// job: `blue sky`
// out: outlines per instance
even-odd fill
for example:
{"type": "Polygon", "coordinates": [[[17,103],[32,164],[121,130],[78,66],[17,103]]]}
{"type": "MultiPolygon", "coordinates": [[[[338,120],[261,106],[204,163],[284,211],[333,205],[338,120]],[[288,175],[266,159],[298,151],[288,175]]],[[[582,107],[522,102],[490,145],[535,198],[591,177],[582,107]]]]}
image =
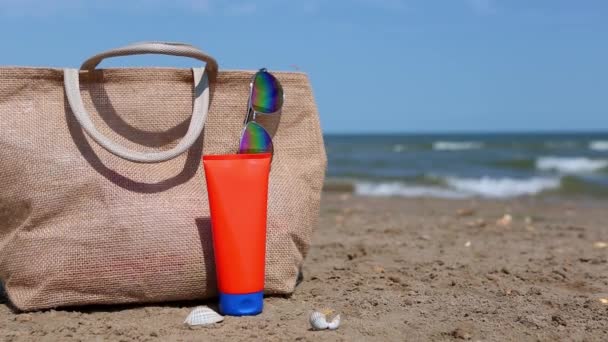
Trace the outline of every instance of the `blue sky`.
{"type": "MultiPolygon", "coordinates": [[[[166,40],[189,42],[217,57],[221,68],[254,69],[265,66],[272,70],[302,70],[309,74],[319,107],[323,127],[326,132],[424,132],[572,130],[608,130],[608,1],[594,0],[294,0],[229,1],[159,0],[86,1],[79,0],[0,0],[0,29],[3,33],[0,65],[75,67],[86,57],[102,50],[140,40],[166,40]]],[[[115,58],[102,66],[153,65],[186,67],[194,64],[192,60],[166,57],[115,58]]]]}

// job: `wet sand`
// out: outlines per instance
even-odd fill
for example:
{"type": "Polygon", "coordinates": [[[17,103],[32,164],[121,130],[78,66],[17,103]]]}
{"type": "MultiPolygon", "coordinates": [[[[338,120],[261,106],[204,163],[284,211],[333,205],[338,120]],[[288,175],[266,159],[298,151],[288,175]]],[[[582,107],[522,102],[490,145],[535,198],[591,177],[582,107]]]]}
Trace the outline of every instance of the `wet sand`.
{"type": "Polygon", "coordinates": [[[192,307],[203,303],[177,303],[165,305],[90,308],[15,314],[4,301],[0,306],[0,341],[108,340],[117,341],[208,341],[231,340],[344,341],[449,341],[453,340],[492,341],[608,341],[608,247],[600,242],[608,242],[608,203],[588,200],[572,201],[540,199],[521,199],[508,201],[366,198],[344,194],[326,193],[323,200],[320,223],[304,267],[304,280],[290,298],[267,298],[264,312],[261,316],[243,318],[227,317],[224,322],[212,326],[193,329],[183,326],[182,322],[192,307]],[[334,310],[342,315],[342,324],[337,331],[309,331],[308,316],[313,308],[334,310]]]}

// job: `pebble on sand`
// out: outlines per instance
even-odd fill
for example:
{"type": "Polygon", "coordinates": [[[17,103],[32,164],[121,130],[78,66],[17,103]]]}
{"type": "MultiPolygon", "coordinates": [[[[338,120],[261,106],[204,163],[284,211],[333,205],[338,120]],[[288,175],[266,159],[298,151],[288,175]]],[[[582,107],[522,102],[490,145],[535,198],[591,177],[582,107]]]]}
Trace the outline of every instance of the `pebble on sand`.
{"type": "Polygon", "coordinates": [[[482,228],[486,226],[487,224],[487,222],[483,219],[480,218],[470,222],[466,223],[467,227],[472,228],[482,228]]]}
{"type": "Polygon", "coordinates": [[[462,209],[458,209],[456,213],[458,217],[464,217],[471,216],[475,214],[475,210],[471,208],[460,208],[462,209]]]}
{"type": "Polygon", "coordinates": [[[377,265],[373,267],[374,271],[377,273],[384,273],[385,271],[385,269],[381,266],[377,265]]]}
{"type": "Polygon", "coordinates": [[[452,337],[463,340],[471,340],[472,336],[472,334],[470,330],[466,328],[460,327],[458,328],[457,328],[451,332],[452,337]]]}

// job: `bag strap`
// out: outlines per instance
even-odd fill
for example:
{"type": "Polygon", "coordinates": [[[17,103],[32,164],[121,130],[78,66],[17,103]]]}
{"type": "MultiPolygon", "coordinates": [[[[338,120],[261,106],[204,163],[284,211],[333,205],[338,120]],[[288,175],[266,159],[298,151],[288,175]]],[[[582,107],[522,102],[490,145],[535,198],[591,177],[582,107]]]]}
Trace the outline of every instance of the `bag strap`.
{"type": "Polygon", "coordinates": [[[205,68],[192,68],[193,74],[195,95],[191,120],[187,133],[175,147],[167,151],[155,152],[143,152],[133,151],[112,141],[96,129],[89,114],[86,110],[80,93],[79,76],[80,70],[68,68],[64,69],[64,81],[66,96],[69,104],[76,119],[87,134],[101,146],[113,154],[130,161],[144,163],[157,163],[175,158],[190,148],[196,141],[202,132],[209,108],[209,78],[214,79],[217,72],[217,62],[211,57],[190,45],[178,43],[152,42],[145,42],[129,45],[124,47],[103,52],[90,58],[83,63],[80,69],[87,70],[94,69],[104,58],[137,54],[160,54],[191,57],[198,59],[207,63],[205,68]]]}

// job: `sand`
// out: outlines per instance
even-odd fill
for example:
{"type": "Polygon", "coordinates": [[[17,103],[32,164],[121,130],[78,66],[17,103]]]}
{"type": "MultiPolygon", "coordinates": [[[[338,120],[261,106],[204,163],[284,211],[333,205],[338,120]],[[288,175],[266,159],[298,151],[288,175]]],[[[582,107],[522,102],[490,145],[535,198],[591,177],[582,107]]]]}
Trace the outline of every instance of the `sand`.
{"type": "Polygon", "coordinates": [[[608,303],[602,303],[601,298],[608,298],[608,247],[596,242],[608,242],[607,202],[522,199],[509,201],[365,198],[342,194],[324,194],[320,224],[304,268],[304,281],[290,298],[267,298],[264,313],[256,317],[241,318],[227,317],[224,322],[208,327],[191,329],[181,324],[193,306],[205,303],[176,303],[165,305],[91,308],[16,314],[5,304],[0,304],[0,341],[84,340],[141,341],[251,340],[334,341],[449,341],[453,340],[508,341],[608,341],[608,303]],[[342,314],[342,324],[337,331],[310,331],[307,318],[313,308],[330,308],[342,314]]]}

